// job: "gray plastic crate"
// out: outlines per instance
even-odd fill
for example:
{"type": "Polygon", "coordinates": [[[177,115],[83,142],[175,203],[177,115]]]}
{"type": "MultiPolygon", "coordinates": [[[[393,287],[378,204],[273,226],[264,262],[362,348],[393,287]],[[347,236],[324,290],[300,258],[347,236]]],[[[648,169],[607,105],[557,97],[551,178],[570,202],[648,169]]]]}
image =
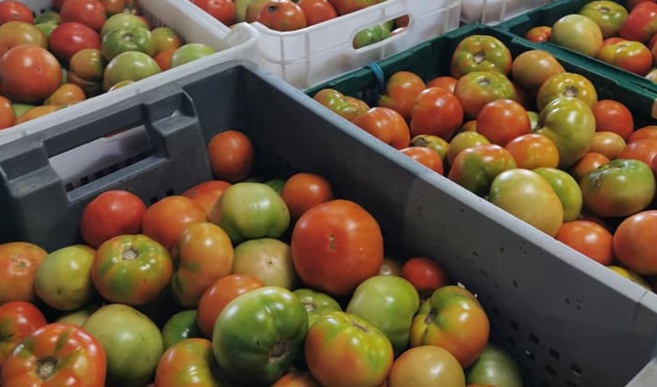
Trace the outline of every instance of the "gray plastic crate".
{"type": "Polygon", "coordinates": [[[289,84],[244,62],[234,62],[208,68],[81,116],[74,121],[26,136],[0,148],[0,206],[3,210],[0,226],[0,241],[25,239],[50,249],[78,241],[78,223],[82,209],[95,196],[104,190],[118,188],[132,190],[148,203],[169,194],[179,194],[192,185],[211,178],[204,146],[215,133],[229,129],[243,130],[253,141],[256,151],[256,172],[262,176],[285,177],[301,170],[321,174],[333,183],[336,196],[358,201],[378,219],[384,233],[387,248],[401,256],[428,255],[441,262],[452,275],[479,296],[492,322],[492,339],[510,351],[521,365],[527,386],[620,386],[630,380],[651,358],[657,339],[657,296],[589,260],[537,230],[415,162],[332,113],[289,84]],[[115,171],[89,171],[88,178],[67,192],[65,183],[52,166],[51,159],[119,129],[143,124],[149,135],[149,152],[134,163],[117,156],[115,171]]]}

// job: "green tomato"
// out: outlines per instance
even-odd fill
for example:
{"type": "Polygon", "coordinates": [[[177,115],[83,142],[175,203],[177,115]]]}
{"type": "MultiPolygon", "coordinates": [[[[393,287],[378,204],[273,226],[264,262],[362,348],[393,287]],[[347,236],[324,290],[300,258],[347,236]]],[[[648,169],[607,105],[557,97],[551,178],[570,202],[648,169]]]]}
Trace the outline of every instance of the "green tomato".
{"type": "Polygon", "coordinates": [[[129,51],[120,53],[110,61],[105,68],[103,76],[103,88],[106,92],[115,85],[122,81],[137,81],[151,76],[160,73],[161,69],[155,60],[146,53],[135,51],[129,51]]]}
{"type": "Polygon", "coordinates": [[[197,313],[195,309],[178,312],[169,318],[169,319],[162,328],[162,334],[164,349],[167,349],[176,343],[189,338],[200,338],[205,337],[196,323],[196,317],[197,313]]]}
{"type": "Polygon", "coordinates": [[[303,346],[308,328],[308,317],[304,307],[299,298],[288,289],[272,286],[252,290],[241,295],[230,302],[222,311],[214,325],[212,341],[214,354],[221,369],[237,381],[255,385],[270,385],[281,377],[296,360],[303,355],[303,346]]]}
{"type": "Polygon", "coordinates": [[[503,387],[522,387],[523,383],[519,368],[514,359],[503,349],[495,344],[489,343],[474,363],[465,370],[466,376],[466,384],[472,384],[487,385],[503,387]]]}
{"type": "Polygon", "coordinates": [[[171,67],[177,67],[201,58],[207,56],[213,55],[216,51],[211,47],[207,45],[200,43],[188,43],[177,48],[173,55],[171,59],[171,67]]]}
{"type": "Polygon", "coordinates": [[[280,195],[282,191],[282,189],[285,184],[286,180],[277,178],[278,179],[270,179],[264,183],[268,185],[273,189],[280,195]]]}
{"type": "Polygon", "coordinates": [[[584,101],[573,97],[558,97],[547,104],[540,114],[539,119],[539,128],[534,132],[545,136],[554,142],[559,152],[559,168],[564,169],[570,167],[588,152],[592,145],[596,127],[595,118],[591,109],[584,101]]]}
{"type": "Polygon", "coordinates": [[[82,308],[63,315],[56,320],[55,322],[72,324],[81,327],[91,315],[92,314],[99,309],[99,306],[91,304],[93,305],[88,305],[82,308]]]}
{"type": "Polygon", "coordinates": [[[101,29],[100,34],[101,38],[105,36],[108,33],[114,30],[119,28],[130,27],[142,27],[148,29],[148,25],[145,20],[138,16],[134,14],[124,12],[113,15],[106,20],[101,29]]]}
{"type": "Polygon", "coordinates": [[[559,198],[563,207],[563,222],[575,220],[578,218],[581,212],[583,202],[582,193],[578,183],[571,175],[566,172],[555,168],[541,167],[532,170],[545,178],[559,198]]]}
{"type": "Polygon", "coordinates": [[[506,45],[492,35],[471,35],[461,40],[455,49],[451,59],[450,68],[451,75],[458,78],[468,73],[476,71],[493,71],[501,73],[505,75],[510,72],[512,64],[512,57],[511,53],[506,45]]]}
{"type": "Polygon", "coordinates": [[[324,314],[336,311],[342,311],[340,304],[332,297],[324,293],[315,291],[315,290],[307,288],[300,288],[293,291],[293,292],[301,301],[307,312],[309,321],[309,327],[312,326],[317,319],[324,314]]]}
{"type": "Polygon", "coordinates": [[[628,11],[620,4],[614,1],[604,0],[598,0],[585,3],[578,13],[588,17],[594,21],[600,28],[604,39],[614,36],[618,36],[620,27],[628,16],[628,11]]]}
{"type": "Polygon", "coordinates": [[[253,239],[265,237],[277,238],[283,235],[290,225],[290,216],[289,211],[284,201],[276,191],[266,184],[253,182],[240,182],[230,186],[225,190],[217,204],[213,208],[210,215],[210,221],[222,227],[227,233],[234,245],[246,239],[253,239]]]}
{"type": "Polygon", "coordinates": [[[402,277],[377,275],[362,282],[355,290],[345,312],[359,316],[378,328],[391,341],[396,355],[400,354],[408,348],[410,329],[414,315],[418,310],[420,303],[418,292],[412,284],[402,277]]]}
{"type": "Polygon", "coordinates": [[[121,53],[131,51],[142,52],[152,57],[155,50],[155,46],[150,31],[146,28],[138,26],[125,27],[117,28],[109,32],[102,37],[101,50],[104,57],[109,61],[121,53]]]}
{"type": "Polygon", "coordinates": [[[54,25],[60,24],[61,21],[59,13],[56,12],[52,10],[47,10],[42,13],[34,17],[33,24],[37,25],[40,24],[45,24],[47,23],[52,24],[56,24],[54,25]]]}
{"type": "Polygon", "coordinates": [[[391,32],[389,28],[383,24],[379,24],[371,27],[360,31],[354,36],[353,43],[353,47],[357,49],[365,46],[373,44],[386,39],[391,36],[391,32]]]}

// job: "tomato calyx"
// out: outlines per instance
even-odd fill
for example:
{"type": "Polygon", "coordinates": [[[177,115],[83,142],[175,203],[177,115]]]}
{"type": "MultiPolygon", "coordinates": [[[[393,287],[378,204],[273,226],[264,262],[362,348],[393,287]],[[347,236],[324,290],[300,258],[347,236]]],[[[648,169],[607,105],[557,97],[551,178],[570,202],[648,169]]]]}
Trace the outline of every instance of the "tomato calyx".
{"type": "Polygon", "coordinates": [[[481,63],[485,60],[486,54],[484,50],[481,50],[473,54],[473,60],[476,64],[480,64],[481,63]]]}
{"type": "Polygon", "coordinates": [[[312,301],[302,301],[302,305],[303,305],[307,313],[309,313],[313,312],[318,309],[317,303],[316,303],[312,301]]]}
{"type": "Polygon", "coordinates": [[[364,332],[369,332],[369,330],[365,325],[361,324],[355,320],[353,319],[351,319],[351,324],[356,328],[364,332]]]}
{"type": "Polygon", "coordinates": [[[42,380],[46,380],[53,376],[57,368],[58,360],[51,356],[50,356],[37,360],[36,367],[36,373],[42,380]]]}
{"type": "Polygon", "coordinates": [[[434,319],[437,315],[438,314],[437,310],[433,309],[432,308],[426,316],[425,317],[425,321],[424,319],[425,324],[432,324],[432,323],[434,319]]]}
{"type": "Polygon", "coordinates": [[[479,85],[484,87],[489,86],[491,82],[490,81],[487,77],[483,77],[478,80],[477,81],[479,85]]]}
{"type": "Polygon", "coordinates": [[[289,340],[278,340],[272,348],[269,354],[269,362],[277,362],[284,357],[289,351],[289,340]]]}
{"type": "Polygon", "coordinates": [[[123,260],[128,261],[132,261],[138,258],[139,254],[138,250],[131,246],[124,250],[121,256],[123,260]]]}
{"type": "Polygon", "coordinates": [[[575,98],[579,95],[579,91],[577,87],[573,86],[566,86],[564,89],[563,95],[567,97],[571,97],[575,98]]]}

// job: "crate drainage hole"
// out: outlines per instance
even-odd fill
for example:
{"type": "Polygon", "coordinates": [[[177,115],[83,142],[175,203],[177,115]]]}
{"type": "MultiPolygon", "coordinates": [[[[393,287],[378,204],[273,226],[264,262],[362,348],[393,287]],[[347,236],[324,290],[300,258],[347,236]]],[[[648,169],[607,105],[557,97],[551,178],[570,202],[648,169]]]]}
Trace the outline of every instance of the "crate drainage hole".
{"type": "Polygon", "coordinates": [[[540,343],[540,341],[538,337],[533,334],[530,334],[529,337],[530,342],[531,342],[536,345],[539,345],[540,343]]]}
{"type": "Polygon", "coordinates": [[[520,330],[519,329],[519,323],[514,320],[511,320],[510,322],[510,326],[516,331],[520,330]]]}
{"type": "Polygon", "coordinates": [[[555,360],[559,360],[560,358],[560,353],[556,350],[552,348],[549,348],[549,352],[550,356],[554,358],[555,360]]]}
{"type": "Polygon", "coordinates": [[[571,363],[570,369],[574,376],[579,377],[581,377],[582,371],[580,366],[575,363],[571,363]]]}
{"type": "Polygon", "coordinates": [[[546,364],[545,369],[551,376],[555,377],[557,374],[556,370],[551,366],[546,364]]]}

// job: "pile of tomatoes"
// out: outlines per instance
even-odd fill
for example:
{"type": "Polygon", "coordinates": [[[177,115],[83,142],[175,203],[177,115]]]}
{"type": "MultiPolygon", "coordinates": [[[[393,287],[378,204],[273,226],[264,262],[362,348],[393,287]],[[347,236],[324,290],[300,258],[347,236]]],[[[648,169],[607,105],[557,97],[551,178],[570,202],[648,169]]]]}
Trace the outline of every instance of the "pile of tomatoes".
{"type": "Polygon", "coordinates": [[[587,256],[649,289],[654,289],[657,272],[657,255],[650,245],[657,236],[655,201],[657,162],[657,125],[635,128],[633,114],[622,102],[610,99],[598,100],[596,89],[590,80],[580,74],[569,72],[547,51],[529,49],[513,58],[508,48],[495,36],[474,34],[463,38],[452,53],[449,73],[426,81],[410,71],[398,71],[386,79],[385,90],[372,108],[364,101],[328,88],[321,89],[313,96],[315,100],[397,150],[587,256]]]}
{"type": "Polygon", "coordinates": [[[53,8],[35,16],[25,3],[12,0],[0,2],[0,129],[4,129],[41,116],[102,93],[107,92],[215,52],[214,48],[198,43],[186,43],[176,31],[168,27],[152,27],[147,19],[138,13],[138,3],[134,0],[55,0],[52,4],[53,8]]]}
{"type": "Polygon", "coordinates": [[[48,252],[29,242],[0,243],[0,386],[62,384],[74,382],[76,386],[146,386],[230,385],[379,386],[436,385],[455,387],[482,385],[522,386],[519,367],[505,350],[489,341],[490,320],[476,296],[451,279],[439,263],[428,257],[397,257],[387,249],[377,220],[355,201],[334,197],[331,183],[319,175],[306,172],[268,179],[252,175],[255,153],[251,140],[240,131],[229,130],[216,134],[206,146],[214,179],[201,183],[178,195],[168,196],[148,206],[130,191],[112,190],[101,193],[85,207],[80,223],[81,243],[48,252]]]}

